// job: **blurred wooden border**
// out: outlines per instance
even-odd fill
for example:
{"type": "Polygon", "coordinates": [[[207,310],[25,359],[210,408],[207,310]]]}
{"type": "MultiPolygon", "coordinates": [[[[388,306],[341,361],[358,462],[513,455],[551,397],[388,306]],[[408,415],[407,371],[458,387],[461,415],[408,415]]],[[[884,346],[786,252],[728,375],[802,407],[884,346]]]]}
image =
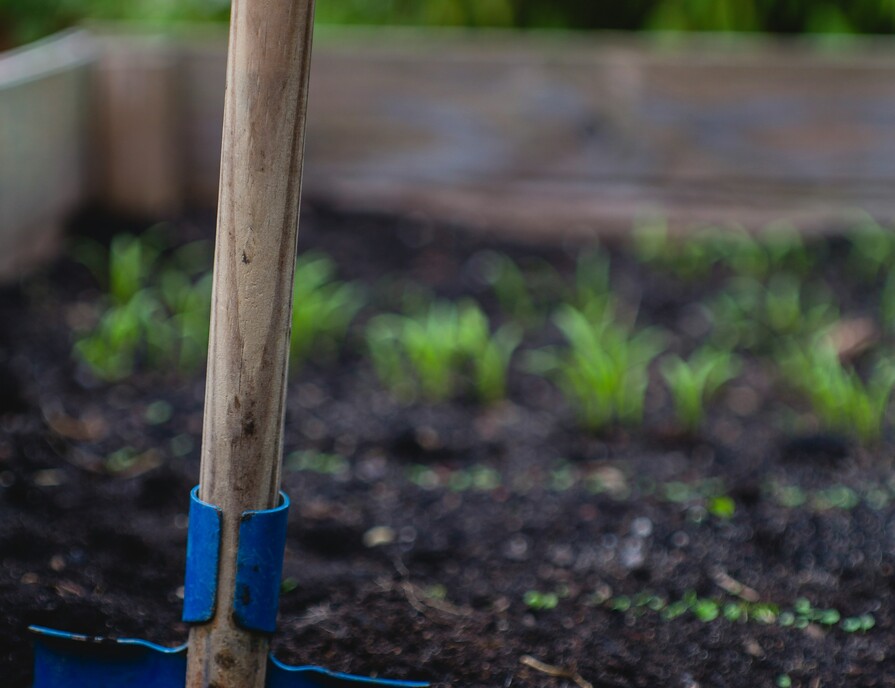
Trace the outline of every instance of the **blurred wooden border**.
{"type": "MultiPolygon", "coordinates": [[[[317,31],[311,90],[305,195],[346,209],[409,213],[524,235],[575,235],[624,230],[640,217],[662,214],[675,226],[735,222],[753,227],[784,219],[806,229],[828,228],[857,207],[886,220],[895,214],[895,41],[881,40],[840,44],[690,38],[686,41],[600,34],[480,32],[325,28],[317,31]]],[[[35,227],[54,225],[81,201],[92,198],[119,210],[161,219],[191,207],[213,207],[216,201],[226,45],[225,31],[213,28],[156,35],[117,25],[70,33],[0,58],[0,272],[9,273],[10,237],[35,236],[35,227]]]]}
{"type": "Polygon", "coordinates": [[[58,244],[64,219],[90,195],[92,134],[91,112],[92,106],[91,69],[97,58],[96,45],[88,34],[75,30],[22,49],[0,55],[0,277],[13,277],[27,272],[53,254],[58,244]]]}

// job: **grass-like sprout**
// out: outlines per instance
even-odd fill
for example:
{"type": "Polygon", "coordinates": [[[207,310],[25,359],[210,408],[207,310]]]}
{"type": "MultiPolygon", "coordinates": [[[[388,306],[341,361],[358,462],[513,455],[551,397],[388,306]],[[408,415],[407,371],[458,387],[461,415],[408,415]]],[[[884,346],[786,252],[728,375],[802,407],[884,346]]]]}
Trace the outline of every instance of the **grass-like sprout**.
{"type": "Polygon", "coordinates": [[[705,277],[712,268],[712,262],[709,258],[706,244],[691,237],[685,239],[671,236],[666,221],[661,218],[653,218],[635,225],[632,234],[634,254],[640,262],[660,269],[686,281],[693,281],[705,277]]]}
{"type": "Polygon", "coordinates": [[[361,288],[356,283],[344,282],[335,279],[335,265],[330,258],[318,252],[311,252],[297,258],[293,298],[292,331],[290,349],[293,371],[309,358],[316,355],[325,358],[333,358],[352,321],[366,302],[361,288]]]}
{"type": "Polygon", "coordinates": [[[766,350],[783,338],[801,338],[812,337],[833,324],[838,316],[838,310],[827,289],[821,286],[804,286],[796,276],[788,273],[779,273],[771,276],[766,285],[752,278],[734,278],[727,287],[708,302],[707,309],[714,326],[713,338],[720,348],[739,348],[747,350],[766,350]]]}
{"type": "MultiPolygon", "coordinates": [[[[185,372],[193,371],[204,362],[207,353],[212,279],[211,272],[211,243],[199,240],[170,251],[161,227],[156,227],[139,236],[125,235],[114,237],[107,249],[95,242],[84,241],[75,248],[75,257],[91,271],[103,292],[95,325],[88,331],[77,333],[73,354],[99,378],[108,381],[121,380],[142,365],[149,369],[175,368],[185,372]]],[[[333,280],[334,269],[331,260],[316,253],[298,259],[291,353],[298,364],[314,353],[329,354],[334,352],[352,319],[364,303],[358,287],[333,280]]]]}
{"type": "Polygon", "coordinates": [[[892,265],[895,260],[895,231],[881,226],[873,217],[863,212],[860,221],[848,232],[848,238],[851,245],[847,260],[847,268],[851,274],[866,281],[874,281],[883,270],[892,265]]]}
{"type": "Polygon", "coordinates": [[[176,340],[176,350],[177,364],[182,371],[187,372],[197,369],[203,362],[207,356],[212,285],[212,274],[208,272],[202,273],[196,280],[180,269],[167,269],[158,274],[158,290],[170,316],[166,324],[173,331],[172,335],[176,340]]]}
{"type": "Polygon", "coordinates": [[[888,275],[881,294],[880,303],[880,317],[881,323],[886,332],[890,334],[895,334],[895,269],[891,269],[888,275]]]}
{"type": "Polygon", "coordinates": [[[488,250],[475,255],[475,262],[481,276],[494,292],[503,315],[527,329],[535,329],[543,326],[549,312],[549,304],[564,297],[564,285],[562,279],[554,267],[546,260],[528,257],[521,266],[507,255],[488,250]]]}
{"type": "Polygon", "coordinates": [[[445,400],[455,395],[459,378],[466,372],[471,373],[477,397],[487,403],[502,399],[506,393],[506,377],[512,355],[521,340],[521,330],[516,324],[506,324],[492,334],[488,319],[478,305],[471,301],[460,302],[434,301],[425,311],[415,315],[386,314],[372,318],[367,329],[367,342],[375,369],[381,381],[398,396],[408,399],[414,396],[418,388],[426,398],[434,401],[445,400]]]}
{"type": "Polygon", "coordinates": [[[693,228],[680,237],[672,237],[664,220],[654,219],[634,227],[633,248],[635,256],[642,262],[655,266],[688,282],[705,277],[717,266],[722,266],[732,274],[745,277],[762,278],[775,272],[786,271],[803,274],[812,266],[813,258],[798,231],[790,225],[780,222],[771,224],[757,235],[738,226],[693,228]]]}
{"type": "Polygon", "coordinates": [[[677,421],[683,430],[691,434],[695,434],[704,418],[706,405],[722,386],[739,374],[741,367],[739,359],[728,351],[719,351],[706,346],[693,352],[687,361],[676,355],[667,356],[661,361],[660,370],[671,394],[677,421]]]}
{"type": "Polygon", "coordinates": [[[568,348],[545,348],[532,353],[529,359],[529,366],[532,371],[548,375],[554,379],[564,394],[577,409],[583,426],[592,431],[600,431],[615,423],[636,424],[642,421],[645,396],[649,378],[649,365],[664,346],[664,337],[660,331],[652,328],[636,331],[616,318],[614,308],[609,308],[597,319],[591,319],[581,311],[569,305],[563,305],[555,314],[554,321],[568,341],[568,348]]]}
{"type": "Polygon", "coordinates": [[[516,321],[526,326],[536,326],[542,323],[543,317],[529,289],[525,275],[514,261],[506,255],[494,252],[489,252],[481,257],[484,264],[484,277],[494,291],[502,311],[516,321]]]}
{"type": "Polygon", "coordinates": [[[895,383],[895,363],[888,360],[880,360],[873,369],[868,381],[864,382],[853,368],[843,365],[834,347],[826,339],[820,339],[804,347],[792,343],[781,358],[781,370],[786,381],[806,396],[813,412],[826,427],[854,436],[863,442],[872,443],[880,438],[895,383]]]}
{"type": "Polygon", "coordinates": [[[74,353],[98,378],[109,381],[119,380],[132,374],[138,357],[143,357],[151,364],[163,362],[166,353],[171,347],[171,331],[166,325],[166,318],[157,299],[148,290],[137,293],[125,303],[108,305],[91,331],[78,337],[74,345],[74,353]]]}
{"type": "Polygon", "coordinates": [[[608,254],[597,247],[584,252],[579,256],[576,267],[574,291],[567,300],[592,321],[599,321],[606,317],[609,312],[615,310],[616,300],[611,288],[610,269],[610,260],[608,254]]]}

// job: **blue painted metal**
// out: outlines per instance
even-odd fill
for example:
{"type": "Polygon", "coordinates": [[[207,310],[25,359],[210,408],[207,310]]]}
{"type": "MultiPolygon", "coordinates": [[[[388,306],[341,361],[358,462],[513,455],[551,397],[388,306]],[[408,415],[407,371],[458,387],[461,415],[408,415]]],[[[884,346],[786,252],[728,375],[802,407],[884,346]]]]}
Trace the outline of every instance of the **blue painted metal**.
{"type": "MultiPolygon", "coordinates": [[[[87,636],[33,626],[29,629],[35,634],[35,672],[33,688],[183,688],[186,680],[186,645],[169,649],[140,639],[111,639],[87,636]]],[[[281,504],[274,509],[244,512],[240,521],[234,606],[234,616],[242,627],[263,632],[274,632],[285,544],[289,499],[281,492],[281,504]]],[[[191,493],[183,619],[188,622],[202,623],[211,619],[215,612],[221,533],[221,509],[198,499],[198,485],[191,493]]],[[[370,678],[341,673],[314,666],[291,667],[269,655],[265,688],[427,688],[427,683],[370,678]]]]}
{"type": "Polygon", "coordinates": [[[264,688],[362,688],[366,686],[383,686],[397,688],[427,688],[430,684],[423,682],[404,681],[364,677],[337,672],[314,666],[306,666],[294,667],[283,664],[271,654],[269,658],[267,677],[264,688]]]}
{"type": "MultiPolygon", "coordinates": [[[[172,649],[141,640],[127,639],[114,640],[74,634],[33,626],[29,629],[35,634],[35,675],[33,688],[183,688],[186,680],[186,644],[172,649]]],[[[340,673],[313,666],[291,667],[280,662],[270,655],[265,688],[426,688],[427,683],[400,681],[363,677],[340,673]]]]}
{"type": "Polygon", "coordinates": [[[199,485],[190,492],[190,503],[184,593],[183,621],[191,623],[203,623],[212,619],[215,611],[221,536],[221,509],[200,500],[198,496],[199,485]]]}
{"type": "Polygon", "coordinates": [[[281,492],[281,504],[276,508],[267,510],[247,511],[242,514],[239,529],[233,609],[234,620],[242,627],[250,630],[271,633],[275,630],[285,546],[288,515],[290,502],[285,493],[281,492]]]}
{"type": "Polygon", "coordinates": [[[115,640],[74,634],[33,626],[29,629],[35,634],[35,670],[33,688],[179,688],[185,686],[186,659],[186,645],[169,649],[145,641],[129,639],[115,640]]]}

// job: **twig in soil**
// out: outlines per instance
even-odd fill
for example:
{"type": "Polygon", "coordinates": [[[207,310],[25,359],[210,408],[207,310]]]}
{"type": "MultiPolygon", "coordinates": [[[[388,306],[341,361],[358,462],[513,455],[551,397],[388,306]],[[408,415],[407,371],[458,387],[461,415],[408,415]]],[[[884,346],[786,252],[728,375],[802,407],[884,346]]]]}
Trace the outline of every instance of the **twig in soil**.
{"type": "Polygon", "coordinates": [[[547,664],[529,655],[525,655],[520,658],[520,663],[532,669],[553,677],[566,679],[571,681],[581,688],[593,688],[593,685],[576,672],[568,668],[547,664]]]}
{"type": "Polygon", "coordinates": [[[443,600],[435,599],[425,593],[421,588],[410,581],[409,576],[409,571],[399,558],[393,563],[402,579],[400,588],[411,605],[418,613],[425,615],[430,608],[441,613],[454,616],[467,617],[471,615],[471,610],[464,607],[459,607],[443,600]]]}
{"type": "Polygon", "coordinates": [[[716,585],[730,594],[749,602],[755,603],[760,600],[760,596],[758,592],[752,588],[736,580],[720,569],[712,572],[712,577],[716,585]]]}
{"type": "Polygon", "coordinates": [[[467,608],[459,607],[443,600],[434,599],[429,596],[420,588],[408,580],[403,580],[400,584],[400,589],[403,593],[413,608],[419,613],[428,616],[427,612],[431,610],[437,611],[443,614],[460,617],[469,617],[472,611],[467,608]]]}

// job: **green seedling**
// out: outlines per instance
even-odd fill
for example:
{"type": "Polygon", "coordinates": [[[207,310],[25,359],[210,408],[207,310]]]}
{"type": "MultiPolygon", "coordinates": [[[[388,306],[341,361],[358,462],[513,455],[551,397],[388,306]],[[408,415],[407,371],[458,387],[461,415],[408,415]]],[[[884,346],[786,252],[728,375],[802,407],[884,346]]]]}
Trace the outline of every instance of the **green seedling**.
{"type": "Polygon", "coordinates": [[[114,303],[120,305],[129,301],[147,286],[153,267],[161,252],[161,228],[157,226],[148,230],[138,237],[130,234],[124,234],[113,237],[108,248],[92,240],[82,240],[73,249],[73,257],[88,268],[101,288],[105,291],[114,303]]]}
{"type": "Polygon", "coordinates": [[[405,396],[409,387],[413,391],[412,379],[408,372],[412,371],[425,396],[432,400],[443,400],[453,396],[455,383],[455,369],[460,365],[459,328],[459,314],[455,305],[447,302],[434,302],[426,313],[418,317],[393,315],[384,315],[373,319],[368,326],[367,339],[375,368],[381,380],[387,387],[405,396]]]}
{"type": "Polygon", "coordinates": [[[291,359],[294,370],[311,357],[331,358],[335,356],[351,322],[366,302],[358,284],[342,282],[334,279],[335,266],[331,259],[318,252],[303,254],[297,259],[293,298],[292,332],[290,346],[291,359]]]}
{"type": "Polygon", "coordinates": [[[773,223],[756,235],[739,226],[694,228],[677,237],[670,237],[666,223],[662,220],[650,220],[635,227],[633,234],[633,250],[638,259],[672,274],[686,281],[693,281],[708,276],[717,266],[734,275],[762,279],[773,272],[786,271],[802,275],[811,267],[813,260],[798,231],[790,225],[782,222],[773,223]]]}
{"type": "Polygon", "coordinates": [[[145,359],[149,365],[162,365],[173,345],[173,335],[161,304],[149,290],[137,292],[128,302],[107,306],[93,330],[80,336],[75,342],[74,353],[99,378],[108,381],[119,380],[131,374],[138,359],[145,359]]]}
{"type": "Polygon", "coordinates": [[[204,273],[196,280],[190,279],[187,273],[170,267],[160,271],[157,279],[159,292],[169,314],[168,326],[174,330],[174,336],[177,341],[177,363],[182,371],[187,372],[194,370],[202,364],[207,354],[211,303],[212,276],[210,272],[204,273]]]}
{"type": "Polygon", "coordinates": [[[174,412],[174,408],[169,402],[162,400],[157,400],[148,405],[144,413],[144,418],[147,423],[151,425],[159,425],[168,422],[173,416],[174,412]]]}
{"type": "Polygon", "coordinates": [[[700,622],[707,623],[713,621],[719,617],[721,610],[719,603],[715,600],[704,598],[700,598],[695,602],[691,608],[693,614],[700,622]]]}
{"type": "Polygon", "coordinates": [[[875,620],[873,616],[869,614],[864,614],[857,617],[848,617],[841,622],[841,628],[846,632],[851,633],[866,632],[872,629],[875,625],[875,620]]]}
{"type": "Polygon", "coordinates": [[[557,594],[553,592],[545,593],[535,590],[529,590],[524,594],[523,599],[525,605],[531,609],[537,611],[548,611],[556,608],[559,602],[559,598],[557,594]]]}
{"type": "Polygon", "coordinates": [[[94,244],[83,244],[77,252],[85,263],[92,263],[91,269],[107,291],[101,302],[101,311],[95,328],[76,337],[75,355],[100,378],[109,381],[121,379],[131,374],[139,363],[147,368],[162,369],[174,366],[186,371],[194,370],[204,359],[207,346],[211,282],[210,274],[195,280],[179,266],[186,262],[186,256],[208,250],[208,242],[185,245],[164,259],[161,230],[150,231],[139,238],[128,235],[113,238],[107,251],[94,244]]]}
{"type": "Polygon", "coordinates": [[[813,285],[805,287],[796,276],[781,272],[770,277],[766,286],[753,278],[734,278],[726,289],[709,301],[707,308],[713,327],[712,339],[722,348],[739,348],[749,351],[767,351],[784,339],[802,339],[821,333],[834,324],[838,316],[838,310],[825,287],[813,285]]]}
{"type": "Polygon", "coordinates": [[[498,300],[502,311],[515,321],[525,327],[538,327],[543,323],[544,317],[543,309],[538,306],[530,290],[525,276],[515,262],[508,256],[490,251],[481,256],[485,280],[490,284],[498,300]]]}
{"type": "Polygon", "coordinates": [[[294,591],[298,588],[300,584],[298,580],[292,577],[287,577],[282,580],[280,587],[280,593],[285,595],[290,593],[294,591]]]}
{"type": "Polygon", "coordinates": [[[533,353],[529,358],[529,370],[553,377],[568,400],[577,408],[582,425],[591,431],[600,431],[615,423],[636,424],[641,422],[651,362],[664,347],[664,336],[656,329],[633,330],[613,317],[613,309],[609,308],[596,320],[591,320],[584,312],[566,304],[557,311],[553,320],[565,336],[569,346],[562,348],[545,348],[533,353]]]}
{"type": "Polygon", "coordinates": [[[570,296],[569,301],[591,321],[596,322],[604,319],[609,316],[615,311],[617,303],[611,289],[609,256],[598,247],[581,253],[578,259],[576,267],[574,291],[570,296]]]}
{"type": "MultiPolygon", "coordinates": [[[[95,242],[85,242],[76,247],[77,257],[90,269],[105,292],[96,325],[91,331],[78,334],[74,349],[75,355],[101,379],[110,381],[119,380],[133,373],[139,365],[151,369],[177,369],[188,373],[203,364],[207,353],[212,277],[208,270],[211,262],[211,244],[203,240],[168,251],[161,226],[139,236],[125,235],[113,238],[107,250],[95,242]]],[[[291,347],[294,362],[298,365],[312,354],[333,355],[349,324],[364,302],[357,286],[332,280],[333,262],[319,254],[310,254],[299,259],[291,347]]]]}
{"type": "Polygon", "coordinates": [[[111,473],[121,473],[130,469],[137,461],[139,454],[133,447],[122,447],[107,456],[104,462],[105,469],[111,473]]]}
{"type": "Polygon", "coordinates": [[[286,458],[285,463],[288,470],[316,473],[327,475],[342,475],[348,472],[349,466],[347,459],[340,455],[309,450],[291,452],[286,458]]]}
{"type": "Polygon", "coordinates": [[[499,488],[503,483],[502,477],[498,471],[485,465],[477,464],[464,469],[434,471],[431,467],[423,465],[414,465],[408,469],[407,478],[414,484],[423,489],[430,490],[438,488],[446,488],[456,492],[474,491],[487,492],[499,488]]]}
{"type": "Polygon", "coordinates": [[[809,272],[815,262],[819,246],[812,246],[813,250],[809,250],[800,232],[792,225],[786,222],[778,221],[767,225],[758,238],[766,251],[768,266],[768,274],[780,272],[788,272],[803,275],[809,272]]]}
{"type": "Polygon", "coordinates": [[[521,342],[521,329],[513,323],[505,325],[492,334],[488,318],[479,307],[468,301],[461,306],[458,319],[460,357],[466,359],[473,367],[473,377],[477,398],[486,403],[493,403],[505,397],[507,374],[512,355],[521,342]]]}
{"type": "Polygon", "coordinates": [[[729,352],[704,347],[697,350],[686,360],[674,355],[668,356],[661,361],[660,370],[671,394],[678,423],[688,433],[695,434],[704,418],[706,405],[712,399],[722,386],[734,378],[740,372],[741,366],[739,359],[729,352]]]}
{"type": "Polygon", "coordinates": [[[738,226],[723,228],[706,228],[697,233],[690,241],[702,244],[702,252],[710,265],[721,265],[737,275],[762,277],[767,274],[770,262],[765,246],[753,234],[738,226]]]}
{"type": "Polygon", "coordinates": [[[659,218],[652,218],[636,224],[632,233],[634,255],[641,262],[669,273],[685,281],[693,281],[703,278],[710,273],[713,266],[705,242],[696,240],[691,236],[686,239],[670,236],[666,220],[659,218]]]}
{"type": "Polygon", "coordinates": [[[772,274],[783,272],[803,274],[812,266],[812,258],[800,234],[793,226],[783,222],[776,222],[768,226],[759,234],[754,234],[739,226],[702,230],[693,240],[703,242],[706,247],[704,251],[710,263],[725,267],[732,275],[762,279],[772,274]]]}
{"type": "Polygon", "coordinates": [[[372,319],[367,328],[367,342],[376,371],[381,381],[399,397],[412,398],[418,387],[429,400],[444,400],[454,396],[458,379],[467,372],[471,375],[477,396],[482,402],[489,403],[505,398],[507,373],[513,353],[521,341],[521,331],[518,325],[511,323],[505,325],[492,334],[489,321],[478,305],[469,300],[457,304],[444,301],[430,303],[428,310],[417,315],[386,314],[372,319]]]}
{"type": "Polygon", "coordinates": [[[880,360],[872,371],[869,381],[865,383],[854,369],[844,365],[830,342],[825,339],[816,339],[814,344],[804,347],[791,345],[781,358],[781,370],[786,381],[794,388],[806,396],[815,415],[829,428],[855,436],[863,442],[874,442],[880,438],[895,383],[895,363],[887,360],[880,360]]]}
{"type": "Polygon", "coordinates": [[[806,598],[798,598],[791,609],[781,609],[780,605],[770,602],[753,602],[741,598],[725,599],[702,597],[691,590],[685,593],[681,599],[670,601],[649,592],[641,592],[633,596],[622,595],[613,597],[593,598],[592,604],[601,604],[614,612],[642,612],[649,610],[659,612],[662,620],[669,621],[689,614],[703,623],[711,623],[719,619],[731,623],[744,623],[750,620],[767,625],[775,624],[784,628],[804,629],[812,623],[829,628],[837,627],[846,633],[867,632],[875,626],[875,618],[870,614],[844,618],[838,610],[814,608],[806,598]]]}
{"type": "Polygon", "coordinates": [[[895,231],[882,226],[868,214],[862,213],[860,220],[848,233],[848,237],[851,247],[847,260],[847,267],[850,273],[866,281],[874,281],[884,269],[888,269],[895,261],[895,231]]]}
{"type": "Polygon", "coordinates": [[[844,485],[838,485],[815,492],[812,499],[811,506],[818,511],[833,509],[850,510],[856,507],[861,501],[860,497],[856,491],[844,485]]]}
{"type": "Polygon", "coordinates": [[[889,335],[895,335],[895,269],[890,270],[883,287],[880,300],[880,318],[882,326],[889,335]]]}
{"type": "Polygon", "coordinates": [[[450,476],[448,483],[448,488],[453,491],[466,491],[471,490],[488,492],[499,486],[501,482],[501,477],[495,470],[487,467],[477,465],[465,470],[457,471],[450,476]]]}
{"type": "Polygon", "coordinates": [[[639,498],[653,495],[660,500],[702,509],[718,519],[730,519],[735,515],[736,505],[733,499],[725,493],[725,487],[719,479],[710,478],[693,483],[671,482],[658,485],[641,481],[635,489],[630,486],[620,471],[605,467],[595,470],[585,470],[562,459],[546,469],[540,467],[508,477],[491,467],[480,463],[464,468],[454,468],[416,464],[409,467],[405,473],[408,481],[425,490],[445,489],[457,492],[475,491],[486,492],[502,488],[514,494],[527,494],[536,489],[561,492],[579,488],[594,494],[605,494],[616,500],[625,501],[635,494],[639,498]]]}
{"type": "Polygon", "coordinates": [[[892,494],[882,486],[872,485],[856,489],[845,485],[836,485],[812,491],[808,491],[796,485],[787,485],[772,481],[765,486],[765,491],[771,499],[784,508],[798,508],[806,506],[817,511],[825,511],[833,509],[852,510],[862,503],[875,510],[879,510],[888,506],[892,499],[892,494]]]}
{"type": "Polygon", "coordinates": [[[731,519],[735,514],[735,503],[733,499],[726,495],[718,495],[708,499],[706,505],[707,511],[714,516],[721,519],[731,519]]]}

